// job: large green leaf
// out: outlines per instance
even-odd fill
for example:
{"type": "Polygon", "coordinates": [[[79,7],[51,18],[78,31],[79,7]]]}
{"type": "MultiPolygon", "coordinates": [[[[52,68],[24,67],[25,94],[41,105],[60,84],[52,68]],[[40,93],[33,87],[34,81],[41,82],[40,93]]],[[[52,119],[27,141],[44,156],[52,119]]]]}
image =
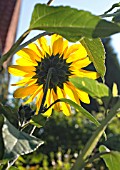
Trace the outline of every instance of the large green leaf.
{"type": "Polygon", "coordinates": [[[77,77],[75,78],[71,78],[70,80],[74,85],[76,87],[79,89],[84,91],[88,93],[91,97],[96,98],[109,97],[111,96],[111,92],[109,88],[104,84],[103,83],[99,83],[98,81],[88,78],[84,77],[83,78],[77,77]]]}
{"type": "Polygon", "coordinates": [[[4,145],[5,149],[4,153],[4,157],[2,158],[7,159],[13,159],[20,155],[22,155],[30,153],[37,149],[37,148],[43,144],[43,143],[44,142],[39,139],[24,132],[20,131],[17,129],[4,117],[4,124],[2,130],[4,145]]]}
{"type": "Polygon", "coordinates": [[[93,62],[96,69],[99,74],[100,72],[100,74],[103,78],[105,74],[105,51],[102,43],[100,39],[99,38],[95,39],[93,39],[83,38],[81,41],[82,45],[86,48],[88,55],[91,61],[93,62]]]}
{"type": "Polygon", "coordinates": [[[49,32],[53,32],[57,33],[61,35],[67,39],[71,41],[76,41],[80,39],[82,37],[86,37],[90,38],[95,37],[93,38],[100,37],[104,37],[120,32],[120,28],[118,25],[108,21],[104,20],[99,17],[94,15],[89,12],[81,10],[78,10],[74,8],[71,8],[67,6],[66,7],[62,6],[57,7],[49,6],[48,6],[44,4],[37,4],[34,9],[32,16],[32,17],[29,28],[34,30],[36,29],[41,30],[45,30],[49,32]]]}
{"type": "Polygon", "coordinates": [[[72,101],[73,100],[63,98],[61,99],[60,100],[60,101],[65,102],[69,104],[75,108],[75,109],[81,113],[87,118],[91,121],[97,126],[101,125],[100,124],[95,117],[86,110],[81,106],[72,101]]]}
{"type": "Polygon", "coordinates": [[[120,152],[116,151],[110,151],[106,146],[102,145],[99,147],[100,152],[103,153],[101,152],[106,152],[108,153],[101,156],[105,162],[107,167],[110,169],[108,170],[120,170],[120,152]]]}

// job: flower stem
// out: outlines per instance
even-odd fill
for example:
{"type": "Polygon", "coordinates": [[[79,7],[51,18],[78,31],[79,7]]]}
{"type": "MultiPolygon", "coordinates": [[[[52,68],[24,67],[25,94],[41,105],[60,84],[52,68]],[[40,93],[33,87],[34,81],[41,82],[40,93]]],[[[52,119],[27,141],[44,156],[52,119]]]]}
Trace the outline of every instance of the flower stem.
{"type": "Polygon", "coordinates": [[[44,110],[44,104],[46,99],[47,93],[49,87],[50,81],[52,74],[54,68],[52,67],[50,68],[49,68],[46,80],[45,89],[44,87],[44,92],[41,104],[39,112],[39,114],[43,112],[44,110]]]}

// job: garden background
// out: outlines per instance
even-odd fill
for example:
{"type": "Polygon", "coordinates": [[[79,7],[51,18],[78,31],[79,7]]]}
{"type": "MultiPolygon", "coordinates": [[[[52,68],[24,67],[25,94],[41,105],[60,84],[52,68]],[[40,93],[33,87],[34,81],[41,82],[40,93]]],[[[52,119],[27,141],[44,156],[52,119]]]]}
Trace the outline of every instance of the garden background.
{"type": "MultiPolygon", "coordinates": [[[[84,116],[79,112],[75,111],[72,117],[66,117],[61,113],[56,112],[47,120],[42,128],[35,130],[35,136],[46,142],[42,146],[33,153],[22,156],[21,155],[15,163],[15,165],[18,169],[23,170],[27,169],[30,170],[53,170],[51,169],[60,170],[64,169],[69,170],[75,161],[80,151],[91,136],[93,132],[97,127],[92,123],[84,116]]],[[[118,94],[120,94],[120,79],[119,75],[120,71],[119,58],[117,52],[119,40],[119,34],[112,36],[113,40],[111,40],[111,37],[106,38],[102,38],[106,53],[106,68],[105,81],[109,88],[110,86],[111,92],[113,89],[113,83],[116,83],[118,90],[118,94]]],[[[101,144],[107,146],[110,150],[119,151],[120,153],[120,118],[115,116],[112,121],[108,126],[106,130],[107,140],[105,140],[104,136],[101,138],[93,152],[97,153],[101,144]]],[[[94,0],[92,2],[84,1],[79,1],[74,2],[70,1],[65,2],[56,0],[51,5],[68,5],[72,7],[76,7],[78,9],[86,10],[90,11],[94,14],[98,15],[102,14],[111,7],[113,3],[117,3],[117,1],[107,0],[98,2],[94,0]]],[[[20,18],[18,25],[17,39],[28,27],[33,9],[35,3],[48,3],[44,1],[36,1],[29,3],[30,1],[27,0],[22,2],[20,18]]],[[[1,89],[1,99],[2,103],[10,106],[13,110],[18,109],[21,103],[21,100],[17,100],[12,97],[13,87],[8,86],[8,81],[5,75],[3,82],[6,82],[7,86],[4,86],[5,91],[9,91],[7,96],[1,89]]],[[[100,100],[91,98],[91,104],[89,105],[82,104],[82,106],[98,119],[97,120],[101,121],[102,117],[105,113],[105,109],[103,105],[100,100]]],[[[107,166],[101,158],[97,158],[94,162],[90,162],[85,169],[107,170],[107,166]]],[[[33,31],[30,35],[26,40],[27,40],[36,35],[39,31],[33,31]]],[[[16,80],[9,76],[9,84],[16,80]]],[[[94,69],[93,65],[89,65],[91,69],[94,69]]],[[[29,107],[25,110],[30,112],[29,107]]],[[[101,82],[101,78],[97,80],[101,82]]]]}

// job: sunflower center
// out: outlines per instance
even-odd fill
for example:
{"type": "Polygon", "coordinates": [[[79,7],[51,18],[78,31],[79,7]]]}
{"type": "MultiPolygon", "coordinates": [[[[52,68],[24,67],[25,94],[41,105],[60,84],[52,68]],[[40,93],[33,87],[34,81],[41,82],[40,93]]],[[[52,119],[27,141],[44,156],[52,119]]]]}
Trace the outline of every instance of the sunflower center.
{"type": "Polygon", "coordinates": [[[65,58],[64,60],[62,55],[61,57],[59,54],[58,54],[54,56],[55,55],[49,56],[48,54],[41,60],[42,61],[38,63],[38,66],[36,66],[36,74],[35,78],[38,78],[37,82],[40,86],[41,84],[45,85],[46,83],[47,75],[50,68],[52,68],[52,73],[49,85],[49,88],[54,90],[55,92],[56,90],[57,85],[58,87],[63,88],[63,82],[64,84],[67,80],[68,82],[68,78],[71,74],[71,72],[69,68],[69,67],[71,63],[67,63],[65,58]]]}

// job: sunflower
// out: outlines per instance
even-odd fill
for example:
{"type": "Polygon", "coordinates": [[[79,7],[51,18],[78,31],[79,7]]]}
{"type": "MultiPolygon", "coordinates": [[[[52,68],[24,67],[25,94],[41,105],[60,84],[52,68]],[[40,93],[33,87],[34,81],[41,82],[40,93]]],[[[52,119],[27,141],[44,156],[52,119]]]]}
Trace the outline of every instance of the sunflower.
{"type": "MultiPolygon", "coordinates": [[[[52,71],[46,95],[46,99],[44,104],[47,108],[54,102],[58,99],[62,98],[66,98],[70,99],[76,103],[80,105],[80,101],[89,104],[90,100],[88,94],[85,92],[76,88],[69,80],[69,78],[76,77],[86,77],[94,79],[98,78],[98,73],[93,71],[88,71],[83,68],[89,65],[91,62],[88,57],[86,49],[80,43],[78,44],[69,45],[67,40],[63,39],[60,35],[55,34],[51,36],[51,41],[49,46],[46,37],[39,38],[35,43],[31,43],[25,48],[17,52],[17,55],[21,57],[16,60],[16,65],[9,66],[8,71],[15,76],[19,76],[24,78],[12,85],[15,86],[20,86],[13,94],[15,98],[21,98],[23,99],[28,98],[23,104],[27,104],[35,100],[36,104],[36,113],[38,113],[40,108],[44,93],[45,86],[47,82],[47,77],[51,68],[52,71]]],[[[58,111],[62,111],[68,117],[71,113],[71,109],[69,105],[63,102],[58,102],[49,109],[43,114],[46,116],[50,116],[52,112],[52,108],[58,111]]]]}

